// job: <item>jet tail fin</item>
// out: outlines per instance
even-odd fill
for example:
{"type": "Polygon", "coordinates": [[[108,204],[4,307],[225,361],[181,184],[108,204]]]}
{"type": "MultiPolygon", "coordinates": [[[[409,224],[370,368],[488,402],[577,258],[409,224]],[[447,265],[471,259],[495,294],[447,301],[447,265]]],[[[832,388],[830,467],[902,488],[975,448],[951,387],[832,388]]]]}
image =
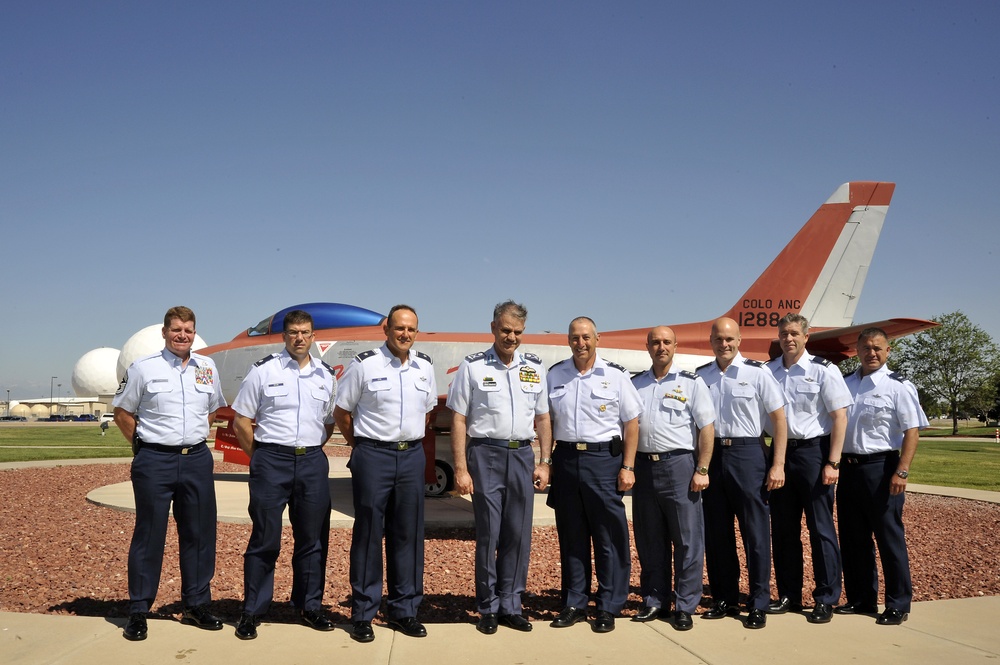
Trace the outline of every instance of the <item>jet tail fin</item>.
{"type": "Polygon", "coordinates": [[[857,305],[895,186],[887,182],[851,182],[844,184],[820,207],[735,305],[725,315],[738,321],[744,337],[763,327],[768,335],[776,335],[777,320],[791,312],[799,312],[810,321],[810,328],[839,328],[851,326],[857,305]]]}

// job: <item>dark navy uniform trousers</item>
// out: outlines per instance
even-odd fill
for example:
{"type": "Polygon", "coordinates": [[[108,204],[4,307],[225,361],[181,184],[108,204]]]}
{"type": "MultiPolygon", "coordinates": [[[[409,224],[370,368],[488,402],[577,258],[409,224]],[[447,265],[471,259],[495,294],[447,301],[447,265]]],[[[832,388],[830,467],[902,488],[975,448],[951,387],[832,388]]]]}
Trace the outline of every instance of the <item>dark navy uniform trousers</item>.
{"type": "Polygon", "coordinates": [[[145,613],[151,610],[159,585],[171,502],[178,534],[182,602],[187,607],[202,605],[211,601],[210,584],[215,572],[217,508],[213,475],[214,461],[208,447],[203,443],[191,448],[188,454],[159,451],[147,446],[140,447],[131,464],[131,477],[136,508],[135,527],[128,556],[128,579],[131,613],[145,613]]]}
{"type": "Polygon", "coordinates": [[[635,485],[632,490],[633,523],[637,553],[641,567],[640,588],[644,606],[670,609],[674,568],[677,574],[676,609],[694,614],[702,595],[702,575],[704,560],[704,527],[700,492],[689,491],[695,465],[694,453],[690,451],[675,451],[671,453],[660,453],[656,462],[646,453],[636,453],[635,485]]]}
{"type": "Polygon", "coordinates": [[[305,448],[303,454],[296,455],[294,447],[260,444],[251,458],[249,486],[250,498],[248,511],[254,526],[244,558],[244,612],[259,615],[266,613],[273,597],[275,564],[280,551],[283,512],[287,504],[293,532],[292,583],[291,602],[297,609],[317,611],[322,608],[329,537],[331,503],[329,485],[329,461],[321,446],[305,448]]]}
{"type": "Polygon", "coordinates": [[[356,437],[357,444],[352,451],[349,464],[352,474],[352,490],[355,515],[350,556],[350,580],[352,588],[352,621],[372,621],[381,603],[383,577],[382,560],[382,539],[385,538],[387,603],[388,619],[395,620],[415,616],[423,597],[425,456],[419,441],[411,443],[407,450],[373,446],[370,439],[356,437]]]}
{"type": "Polygon", "coordinates": [[[834,485],[823,485],[822,472],[829,455],[829,435],[806,440],[789,440],[786,456],[784,487],[770,493],[773,557],[778,596],[788,596],[795,603],[801,602],[804,580],[803,548],[801,537],[802,514],[805,513],[812,555],[815,586],[812,596],[816,602],[834,605],[838,603],[841,593],[841,577],[840,554],[833,517],[834,485]]]}
{"type": "Polygon", "coordinates": [[[468,466],[475,487],[472,496],[476,534],[475,582],[477,608],[480,613],[522,614],[521,597],[525,590],[528,571],[534,495],[532,480],[534,465],[534,453],[530,445],[515,449],[472,441],[467,451],[468,466]]]}
{"type": "Polygon", "coordinates": [[[554,509],[559,541],[562,579],[562,601],[565,606],[584,608],[588,605],[591,587],[591,540],[597,579],[596,609],[619,614],[627,598],[629,587],[631,560],[629,531],[621,494],[617,490],[617,478],[622,462],[622,454],[612,456],[605,443],[603,450],[577,450],[570,444],[559,443],[554,450],[550,490],[546,504],[554,509]]]}
{"type": "Polygon", "coordinates": [[[770,601],[770,525],[767,501],[766,479],[768,460],[759,438],[734,438],[731,446],[724,446],[717,438],[710,464],[710,485],[703,493],[703,505],[706,533],[706,565],[713,599],[736,605],[739,599],[740,566],[736,546],[734,518],[738,521],[747,558],[749,584],[748,609],[766,609],[770,601]]]}
{"type": "Polygon", "coordinates": [[[875,552],[875,543],[877,543],[885,584],[885,606],[909,613],[912,599],[912,584],[902,514],[906,493],[893,496],[889,493],[890,481],[898,465],[899,453],[894,451],[870,456],[844,455],[837,494],[837,506],[844,574],[844,585],[848,602],[876,606],[878,586],[875,552]]]}

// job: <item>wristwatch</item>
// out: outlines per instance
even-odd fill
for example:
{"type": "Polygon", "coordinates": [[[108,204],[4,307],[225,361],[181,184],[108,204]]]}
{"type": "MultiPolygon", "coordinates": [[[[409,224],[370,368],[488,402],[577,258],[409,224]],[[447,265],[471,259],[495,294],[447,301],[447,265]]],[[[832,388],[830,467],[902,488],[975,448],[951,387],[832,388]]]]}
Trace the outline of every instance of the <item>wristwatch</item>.
{"type": "Polygon", "coordinates": [[[904,480],[908,478],[908,471],[906,470],[898,470],[894,473],[900,478],[904,480]]]}
{"type": "Polygon", "coordinates": [[[552,459],[547,457],[548,458],[542,458],[539,460],[539,464],[550,465],[552,464],[552,459]]]}
{"type": "Polygon", "coordinates": [[[834,470],[838,470],[841,464],[842,463],[831,460],[827,460],[825,465],[828,465],[834,469],[834,470]]]}
{"type": "Polygon", "coordinates": [[[632,472],[634,472],[634,468],[635,467],[626,465],[622,464],[621,469],[632,472]]]}
{"type": "Polygon", "coordinates": [[[696,467],[696,472],[701,475],[708,475],[709,470],[707,466],[696,467]]]}

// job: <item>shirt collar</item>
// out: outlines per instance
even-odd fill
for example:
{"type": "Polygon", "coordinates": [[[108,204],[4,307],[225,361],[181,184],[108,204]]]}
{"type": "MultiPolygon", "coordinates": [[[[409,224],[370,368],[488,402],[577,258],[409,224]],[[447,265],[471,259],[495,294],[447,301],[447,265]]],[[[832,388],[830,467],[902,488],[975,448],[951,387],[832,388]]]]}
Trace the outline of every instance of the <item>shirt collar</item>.
{"type": "MultiPolygon", "coordinates": [[[[385,342],[380,349],[382,356],[384,366],[389,366],[394,361],[399,362],[398,358],[392,354],[385,342]]],[[[420,367],[421,361],[411,347],[407,359],[409,364],[415,367],[420,367]]]]}
{"type": "Polygon", "coordinates": [[[282,349],[282,350],[279,356],[280,361],[285,368],[293,368],[297,370],[302,374],[309,374],[316,371],[319,368],[315,358],[310,353],[307,368],[300,368],[297,360],[291,356],[287,349],[282,349]]]}
{"type": "MultiPolygon", "coordinates": [[[[485,360],[487,364],[494,364],[503,367],[509,367],[499,357],[496,351],[495,346],[491,346],[485,355],[485,360]]],[[[515,349],[510,367],[521,365],[525,362],[519,352],[515,349]]]]}

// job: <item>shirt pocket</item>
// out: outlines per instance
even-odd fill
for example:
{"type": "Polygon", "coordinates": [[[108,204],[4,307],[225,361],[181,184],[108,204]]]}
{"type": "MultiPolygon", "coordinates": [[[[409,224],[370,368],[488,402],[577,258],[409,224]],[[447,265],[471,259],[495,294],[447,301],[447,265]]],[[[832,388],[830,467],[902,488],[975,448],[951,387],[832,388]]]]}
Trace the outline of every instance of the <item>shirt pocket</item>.
{"type": "Polygon", "coordinates": [[[619,418],[619,395],[617,391],[606,389],[594,389],[591,393],[591,398],[596,417],[601,420],[606,420],[617,421],[619,418]]]}
{"type": "Polygon", "coordinates": [[[668,396],[664,396],[660,401],[660,408],[668,420],[669,423],[674,424],[685,422],[687,418],[685,413],[686,407],[686,403],[678,399],[668,396]]]}
{"type": "Polygon", "coordinates": [[[329,404],[331,396],[331,392],[325,387],[314,387],[309,392],[310,398],[310,404],[318,416],[325,419],[329,409],[329,404]]]}

